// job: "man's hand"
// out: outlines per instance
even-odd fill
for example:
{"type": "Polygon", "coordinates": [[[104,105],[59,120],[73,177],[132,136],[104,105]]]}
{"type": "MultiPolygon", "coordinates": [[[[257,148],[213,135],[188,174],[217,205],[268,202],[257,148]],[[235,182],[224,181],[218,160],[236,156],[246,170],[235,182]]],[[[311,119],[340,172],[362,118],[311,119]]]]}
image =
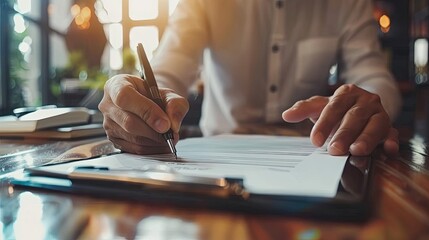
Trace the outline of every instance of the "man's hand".
{"type": "Polygon", "coordinates": [[[399,148],[398,141],[398,133],[392,126],[388,115],[382,105],[379,96],[371,93],[351,84],[340,86],[331,97],[326,97],[316,96],[309,99],[297,102],[289,109],[283,112],[282,116],[285,121],[290,122],[299,122],[308,118],[315,123],[310,135],[312,143],[316,146],[320,147],[330,138],[328,145],[328,152],[332,155],[343,155],[350,152],[353,155],[361,156],[370,154],[379,143],[383,143],[385,151],[389,154],[397,154],[399,148]]]}
{"type": "Polygon", "coordinates": [[[187,100],[175,93],[170,89],[160,88],[161,97],[165,99],[166,103],[166,112],[148,98],[144,83],[139,77],[128,75],[117,75],[106,82],[104,89],[104,94],[103,98],[98,106],[104,117],[103,125],[109,140],[118,148],[129,153],[145,154],[168,153],[169,149],[161,134],[167,131],[171,128],[173,131],[176,144],[179,138],[178,134],[181,123],[189,108],[187,100]]]}

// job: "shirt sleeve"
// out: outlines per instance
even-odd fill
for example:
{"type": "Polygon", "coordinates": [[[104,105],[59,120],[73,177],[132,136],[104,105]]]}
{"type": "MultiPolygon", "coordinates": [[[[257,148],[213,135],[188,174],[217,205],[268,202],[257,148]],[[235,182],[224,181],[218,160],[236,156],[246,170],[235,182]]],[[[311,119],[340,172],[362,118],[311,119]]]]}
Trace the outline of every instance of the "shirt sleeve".
{"type": "Polygon", "coordinates": [[[155,53],[151,63],[155,75],[160,86],[171,88],[181,95],[186,96],[189,88],[197,78],[202,60],[203,51],[207,45],[208,33],[208,26],[204,8],[202,2],[198,0],[184,0],[179,3],[170,19],[159,46],[155,53]]]}
{"type": "Polygon", "coordinates": [[[345,23],[341,36],[341,47],[340,78],[346,82],[355,84],[368,91],[379,95],[381,99],[383,106],[393,121],[399,113],[402,102],[400,93],[395,80],[389,71],[381,50],[377,36],[377,27],[372,14],[372,2],[367,0],[348,1],[348,11],[342,11],[348,14],[343,17],[345,23]]]}

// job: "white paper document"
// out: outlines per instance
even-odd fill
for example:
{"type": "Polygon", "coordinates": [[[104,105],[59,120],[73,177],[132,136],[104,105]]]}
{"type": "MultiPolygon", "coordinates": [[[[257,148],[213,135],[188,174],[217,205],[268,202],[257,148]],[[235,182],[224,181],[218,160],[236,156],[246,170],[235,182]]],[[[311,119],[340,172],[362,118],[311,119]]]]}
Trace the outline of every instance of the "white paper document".
{"type": "Polygon", "coordinates": [[[110,167],[108,169],[131,169],[146,170],[160,167],[188,175],[214,177],[224,177],[243,178],[245,189],[251,193],[265,194],[311,196],[320,197],[334,197],[348,156],[332,156],[327,153],[326,149],[313,147],[308,137],[296,137],[249,135],[219,135],[219,136],[200,138],[191,138],[182,140],[177,144],[178,158],[177,162],[170,154],[144,156],[123,153],[89,160],[80,161],[57,165],[42,167],[42,169],[59,172],[67,172],[78,166],[110,167]]]}

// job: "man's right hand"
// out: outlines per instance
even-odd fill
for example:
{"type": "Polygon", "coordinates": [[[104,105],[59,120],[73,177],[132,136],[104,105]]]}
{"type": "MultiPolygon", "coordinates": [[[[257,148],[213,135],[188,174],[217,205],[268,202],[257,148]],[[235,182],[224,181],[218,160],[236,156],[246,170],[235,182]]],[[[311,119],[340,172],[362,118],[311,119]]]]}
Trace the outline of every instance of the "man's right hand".
{"type": "Polygon", "coordinates": [[[174,141],[176,145],[179,138],[178,134],[181,123],[189,108],[189,104],[187,100],[170,89],[162,88],[159,89],[162,98],[165,99],[166,107],[165,113],[159,106],[149,99],[142,79],[136,76],[128,75],[117,75],[107,81],[104,88],[104,95],[98,107],[103,114],[104,118],[103,125],[108,138],[115,146],[123,151],[138,154],[150,154],[167,153],[170,151],[168,146],[161,134],[167,131],[171,128],[174,133],[174,141]]]}

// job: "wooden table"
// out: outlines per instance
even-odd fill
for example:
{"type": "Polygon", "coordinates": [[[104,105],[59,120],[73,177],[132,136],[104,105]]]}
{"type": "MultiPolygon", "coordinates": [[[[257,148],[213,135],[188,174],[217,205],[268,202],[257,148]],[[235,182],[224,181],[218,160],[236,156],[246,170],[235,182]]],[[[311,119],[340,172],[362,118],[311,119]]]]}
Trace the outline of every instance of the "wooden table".
{"type": "MultiPolygon", "coordinates": [[[[354,239],[429,239],[429,146],[427,140],[427,132],[416,134],[408,131],[401,135],[400,157],[381,157],[377,159],[374,178],[377,195],[373,203],[375,207],[373,217],[366,222],[361,223],[325,221],[290,217],[286,216],[257,215],[235,212],[217,211],[206,209],[183,208],[170,205],[72,195],[32,190],[22,190],[11,187],[4,181],[0,181],[0,239],[171,239],[354,239]]],[[[86,158],[115,151],[112,145],[104,139],[95,139],[65,142],[44,142],[24,140],[0,140],[0,171],[4,174],[28,166],[37,166],[49,161],[78,158],[86,158]]]]}

